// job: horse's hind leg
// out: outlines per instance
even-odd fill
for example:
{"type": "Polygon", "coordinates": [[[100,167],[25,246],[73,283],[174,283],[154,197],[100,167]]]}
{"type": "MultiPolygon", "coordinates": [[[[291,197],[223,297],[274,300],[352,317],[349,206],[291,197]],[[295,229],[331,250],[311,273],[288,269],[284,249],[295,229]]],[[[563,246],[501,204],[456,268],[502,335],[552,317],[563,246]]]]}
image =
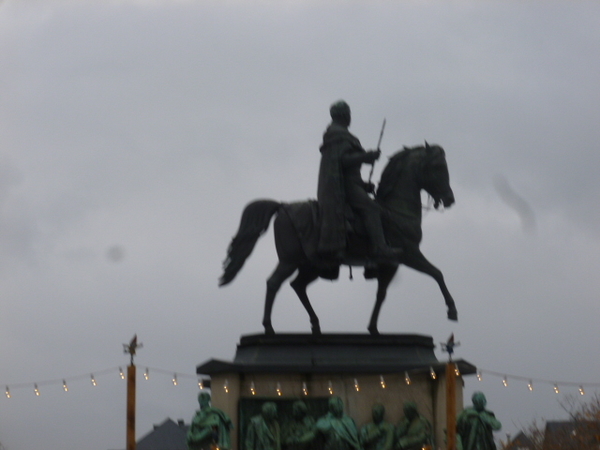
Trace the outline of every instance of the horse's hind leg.
{"type": "Polygon", "coordinates": [[[309,267],[303,266],[299,268],[297,277],[290,283],[291,286],[295,291],[310,317],[311,327],[313,334],[321,334],[319,319],[313,309],[306,292],[307,286],[318,278],[318,275],[316,271],[309,267]]]}
{"type": "Polygon", "coordinates": [[[421,252],[419,251],[407,253],[403,259],[403,264],[416,270],[429,275],[437,282],[444,297],[447,308],[447,316],[449,320],[457,321],[457,310],[453,299],[446,286],[442,272],[427,260],[421,252]]]}
{"type": "Polygon", "coordinates": [[[265,329],[265,334],[274,334],[274,330],[271,321],[271,315],[275,297],[279,289],[285,280],[291,276],[297,268],[296,264],[289,263],[280,261],[272,274],[267,281],[267,291],[266,295],[263,319],[263,325],[265,329]]]}

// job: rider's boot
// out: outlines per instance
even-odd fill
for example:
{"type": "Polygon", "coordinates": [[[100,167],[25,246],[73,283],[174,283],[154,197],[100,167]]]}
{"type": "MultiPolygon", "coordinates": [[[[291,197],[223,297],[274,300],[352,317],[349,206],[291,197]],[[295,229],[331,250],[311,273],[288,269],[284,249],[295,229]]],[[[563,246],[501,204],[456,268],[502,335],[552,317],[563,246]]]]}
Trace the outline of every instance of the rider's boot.
{"type": "Polygon", "coordinates": [[[364,218],[365,227],[371,241],[374,250],[373,253],[376,260],[390,261],[391,260],[397,262],[403,251],[399,248],[390,247],[385,240],[380,214],[372,214],[364,218]]]}

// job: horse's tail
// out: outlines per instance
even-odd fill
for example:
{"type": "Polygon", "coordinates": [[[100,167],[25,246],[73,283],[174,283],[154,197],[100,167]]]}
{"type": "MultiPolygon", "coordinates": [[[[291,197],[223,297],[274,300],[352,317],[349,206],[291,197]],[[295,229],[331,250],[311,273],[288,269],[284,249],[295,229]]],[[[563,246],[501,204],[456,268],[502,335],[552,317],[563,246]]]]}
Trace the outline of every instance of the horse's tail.
{"type": "Polygon", "coordinates": [[[270,200],[256,200],[247,205],[243,212],[239,228],[236,235],[232,240],[227,251],[227,256],[223,263],[223,273],[219,279],[219,286],[225,285],[231,282],[242,268],[246,260],[252,252],[257,241],[261,235],[267,231],[272,217],[279,209],[280,203],[270,200]]]}

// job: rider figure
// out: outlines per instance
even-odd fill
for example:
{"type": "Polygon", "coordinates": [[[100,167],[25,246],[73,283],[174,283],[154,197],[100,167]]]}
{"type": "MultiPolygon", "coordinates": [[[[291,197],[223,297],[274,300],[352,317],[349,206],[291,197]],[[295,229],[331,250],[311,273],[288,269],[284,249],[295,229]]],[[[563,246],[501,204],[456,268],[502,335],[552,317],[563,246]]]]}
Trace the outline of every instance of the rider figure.
{"type": "Polygon", "coordinates": [[[333,104],[330,108],[331,122],[323,136],[323,142],[320,148],[321,159],[317,194],[321,219],[318,252],[326,258],[341,259],[346,249],[346,233],[345,208],[347,204],[362,220],[372,246],[372,252],[376,259],[393,260],[399,256],[402,250],[389,247],[385,239],[381,219],[381,207],[367,194],[374,191],[374,185],[363,181],[361,174],[361,164],[373,164],[380,156],[381,150],[365,151],[357,138],[348,131],[351,120],[350,106],[342,100],[333,104]]]}

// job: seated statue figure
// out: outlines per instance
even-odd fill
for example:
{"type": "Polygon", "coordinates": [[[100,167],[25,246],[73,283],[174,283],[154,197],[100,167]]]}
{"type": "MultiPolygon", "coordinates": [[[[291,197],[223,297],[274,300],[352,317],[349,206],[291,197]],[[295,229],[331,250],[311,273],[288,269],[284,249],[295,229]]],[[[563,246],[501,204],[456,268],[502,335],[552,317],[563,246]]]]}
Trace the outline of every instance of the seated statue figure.
{"type": "Polygon", "coordinates": [[[262,405],[261,414],[252,417],[248,426],[245,442],[245,450],[281,450],[281,444],[280,427],[277,418],[277,408],[275,402],[266,402],[262,405]]]}
{"type": "Polygon", "coordinates": [[[426,418],[419,414],[416,403],[408,401],[403,404],[404,419],[400,423],[396,431],[396,439],[395,448],[398,450],[420,450],[425,447],[431,446],[433,442],[433,437],[431,424],[426,418]]]}
{"type": "Polygon", "coordinates": [[[211,450],[217,447],[223,450],[227,450],[231,449],[230,431],[233,427],[232,421],[224,412],[217,408],[210,406],[210,394],[202,391],[198,396],[198,400],[200,408],[196,413],[193,419],[186,437],[189,450],[211,450]]]}
{"type": "Polygon", "coordinates": [[[292,410],[292,418],[282,426],[282,445],[285,450],[305,450],[310,449],[316,435],[315,420],[308,414],[308,410],[306,405],[303,401],[299,400],[293,403],[292,410]]]}
{"type": "Polygon", "coordinates": [[[360,436],[360,441],[364,450],[392,450],[394,437],[394,426],[388,422],[384,421],[385,409],[382,404],[375,404],[372,409],[372,416],[373,422],[366,425],[361,429],[360,436]]]}
{"type": "Polygon", "coordinates": [[[357,428],[353,419],[343,413],[344,406],[340,397],[331,397],[328,402],[329,412],[318,420],[316,425],[317,433],[324,441],[323,450],[361,450],[357,428]]]}

